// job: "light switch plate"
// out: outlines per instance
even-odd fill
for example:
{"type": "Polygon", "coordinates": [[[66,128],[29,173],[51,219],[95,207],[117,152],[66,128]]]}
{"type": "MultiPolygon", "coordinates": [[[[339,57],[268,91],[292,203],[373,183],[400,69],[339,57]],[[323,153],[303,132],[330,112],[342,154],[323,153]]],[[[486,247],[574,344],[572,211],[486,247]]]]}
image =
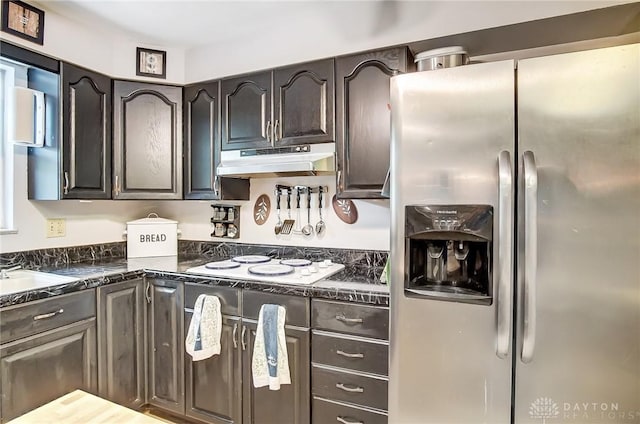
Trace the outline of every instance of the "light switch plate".
{"type": "Polygon", "coordinates": [[[57,218],[55,219],[47,219],[46,238],[58,237],[64,237],[66,234],[66,220],[63,218],[57,218]]]}

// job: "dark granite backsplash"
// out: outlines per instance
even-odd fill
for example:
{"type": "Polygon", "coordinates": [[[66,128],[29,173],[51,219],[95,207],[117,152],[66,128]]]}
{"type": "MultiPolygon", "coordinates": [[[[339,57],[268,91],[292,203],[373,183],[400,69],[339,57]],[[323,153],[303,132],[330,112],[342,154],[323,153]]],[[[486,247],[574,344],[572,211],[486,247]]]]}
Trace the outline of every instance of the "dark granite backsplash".
{"type": "MultiPolygon", "coordinates": [[[[179,240],[178,247],[178,256],[182,258],[189,257],[199,257],[211,261],[226,259],[235,256],[257,254],[281,258],[306,258],[313,261],[328,259],[345,265],[344,276],[340,279],[379,284],[379,280],[389,253],[384,251],[307,247],[261,245],[179,240]]],[[[49,268],[82,262],[91,262],[111,259],[126,258],[126,242],[110,243],[69,247],[45,249],[0,254],[0,267],[7,267],[20,264],[27,269],[34,269],[49,268]]]]}
{"type": "Polygon", "coordinates": [[[72,263],[103,260],[103,259],[122,258],[126,257],[126,242],[116,242],[110,243],[56,248],[42,249],[0,254],[0,266],[4,268],[16,265],[20,265],[27,269],[39,269],[42,267],[51,267],[60,266],[72,263]]]}

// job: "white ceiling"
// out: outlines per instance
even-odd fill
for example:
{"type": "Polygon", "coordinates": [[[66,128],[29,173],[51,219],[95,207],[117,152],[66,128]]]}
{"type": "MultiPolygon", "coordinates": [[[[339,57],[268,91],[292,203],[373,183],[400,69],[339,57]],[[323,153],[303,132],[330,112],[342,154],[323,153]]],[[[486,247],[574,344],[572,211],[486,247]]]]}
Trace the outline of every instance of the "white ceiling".
{"type": "MultiPolygon", "coordinates": [[[[465,3],[472,5],[471,10],[477,10],[480,3],[489,14],[500,14],[501,9],[519,7],[530,10],[534,1],[418,1],[370,0],[337,1],[319,0],[276,1],[162,0],[42,0],[38,2],[48,9],[74,20],[89,22],[91,26],[103,26],[111,31],[115,28],[119,28],[130,37],[147,44],[189,49],[245,39],[252,44],[267,32],[271,40],[277,34],[285,44],[290,37],[303,38],[307,34],[330,31],[341,32],[343,36],[356,37],[378,36],[399,26],[433,25],[446,26],[448,20],[455,29],[458,19],[473,20],[475,16],[460,16],[466,10],[465,3]],[[443,23],[439,18],[446,19],[443,23]]],[[[539,1],[540,8],[553,10],[552,14],[561,14],[601,7],[603,3],[613,4],[622,2],[583,1],[565,0],[561,1],[539,1]]],[[[483,17],[478,15],[479,27],[483,17]]]]}

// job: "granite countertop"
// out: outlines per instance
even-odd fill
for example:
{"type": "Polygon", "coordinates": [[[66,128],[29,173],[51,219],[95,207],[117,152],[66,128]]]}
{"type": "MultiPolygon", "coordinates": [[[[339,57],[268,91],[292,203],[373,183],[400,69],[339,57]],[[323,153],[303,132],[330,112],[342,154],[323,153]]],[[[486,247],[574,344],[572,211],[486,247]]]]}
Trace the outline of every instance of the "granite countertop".
{"type": "Polygon", "coordinates": [[[200,255],[184,256],[141,258],[118,258],[68,264],[60,266],[41,267],[38,271],[78,278],[67,283],[15,293],[0,296],[0,307],[6,307],[27,302],[128,280],[145,275],[151,277],[163,278],[192,283],[225,286],[274,293],[354,302],[384,306],[389,306],[389,293],[387,285],[373,284],[367,279],[341,272],[325,280],[309,285],[278,284],[249,281],[224,279],[201,275],[185,273],[187,269],[212,261],[200,255]]]}

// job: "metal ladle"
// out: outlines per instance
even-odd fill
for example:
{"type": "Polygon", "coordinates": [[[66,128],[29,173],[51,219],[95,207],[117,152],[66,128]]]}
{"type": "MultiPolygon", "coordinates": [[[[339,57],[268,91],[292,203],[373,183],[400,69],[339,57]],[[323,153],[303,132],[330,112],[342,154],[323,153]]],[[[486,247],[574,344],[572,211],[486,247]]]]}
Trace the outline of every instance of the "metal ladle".
{"type": "Polygon", "coordinates": [[[308,215],[307,223],[302,229],[302,233],[306,236],[310,236],[313,232],[313,227],[310,222],[311,197],[311,188],[307,186],[307,215],[308,215]]]}
{"type": "Polygon", "coordinates": [[[324,231],[325,227],[325,222],[323,221],[322,212],[323,187],[321,185],[319,188],[318,200],[319,216],[320,220],[316,225],[316,233],[319,235],[324,231]]]}

